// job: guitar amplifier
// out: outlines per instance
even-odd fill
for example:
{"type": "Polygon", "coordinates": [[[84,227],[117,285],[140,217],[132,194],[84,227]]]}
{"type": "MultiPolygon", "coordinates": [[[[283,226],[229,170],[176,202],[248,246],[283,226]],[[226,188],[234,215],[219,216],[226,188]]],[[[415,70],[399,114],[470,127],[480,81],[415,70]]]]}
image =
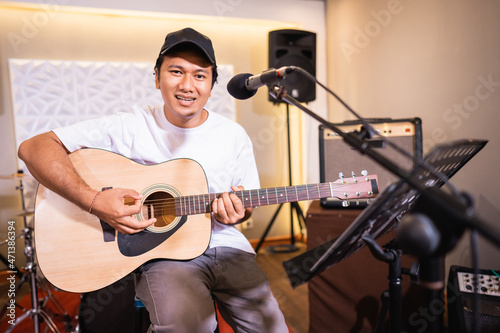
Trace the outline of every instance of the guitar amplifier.
{"type": "Polygon", "coordinates": [[[500,276],[495,272],[491,270],[479,270],[477,285],[477,291],[474,293],[474,281],[475,277],[473,269],[459,266],[450,266],[447,288],[448,320],[449,332],[455,332],[460,333],[473,332],[474,312],[477,311],[476,316],[477,319],[476,324],[477,332],[486,333],[496,333],[500,332],[500,276]],[[475,309],[474,304],[474,297],[477,297],[479,310],[475,309]]]}
{"type": "MultiPolygon", "coordinates": [[[[319,128],[320,168],[320,182],[326,182],[335,180],[339,178],[339,171],[346,177],[351,177],[353,172],[358,177],[364,169],[370,174],[378,174],[379,191],[384,190],[387,186],[395,181],[397,177],[370,158],[358,152],[345,143],[339,135],[320,124],[319,128]]],[[[413,156],[422,157],[422,134],[420,117],[409,119],[369,119],[368,121],[376,131],[413,156]]],[[[404,168],[411,169],[413,165],[413,161],[402,155],[393,148],[383,142],[379,136],[368,140],[371,147],[376,149],[384,156],[404,168]]],[[[336,198],[326,198],[321,200],[321,205],[326,208],[336,208],[340,207],[361,208],[366,207],[368,199],[352,201],[343,201],[336,198]]],[[[350,132],[360,130],[362,125],[360,121],[346,121],[346,122],[334,124],[344,132],[350,132]]]]}

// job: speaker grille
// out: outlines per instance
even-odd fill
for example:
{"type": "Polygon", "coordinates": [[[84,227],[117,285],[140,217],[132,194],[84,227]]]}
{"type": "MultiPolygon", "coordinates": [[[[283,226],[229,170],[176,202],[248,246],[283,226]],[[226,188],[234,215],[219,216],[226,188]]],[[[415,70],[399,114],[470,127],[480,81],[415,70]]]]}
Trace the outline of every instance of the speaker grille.
{"type": "MultiPolygon", "coordinates": [[[[278,69],[283,66],[297,66],[303,69],[312,75],[316,77],[316,34],[311,32],[291,29],[284,29],[282,30],[276,30],[269,32],[269,67],[278,69]]],[[[315,83],[310,80],[304,75],[298,72],[289,75],[282,80],[280,84],[286,89],[288,94],[296,99],[300,102],[309,102],[315,100],[316,94],[315,83]]],[[[269,100],[276,103],[282,102],[269,95],[269,100]]]]}
{"type": "Polygon", "coordinates": [[[447,286],[448,320],[449,332],[466,333],[473,332],[474,311],[477,311],[477,326],[478,332],[485,333],[495,333],[500,332],[500,278],[491,271],[482,269],[478,270],[477,281],[472,268],[451,265],[449,273],[447,286]],[[478,290],[474,292],[473,284],[476,280],[478,285],[478,290]],[[477,310],[474,305],[474,297],[477,297],[478,306],[477,310]]]}
{"type": "MultiPolygon", "coordinates": [[[[378,175],[379,187],[381,191],[398,178],[367,156],[363,155],[346,144],[340,136],[321,124],[319,128],[320,166],[320,182],[327,182],[338,180],[340,171],[346,177],[351,177],[352,171],[358,177],[363,169],[369,173],[378,175]]],[[[375,130],[385,136],[395,144],[409,153],[413,156],[422,157],[421,119],[417,118],[396,120],[388,119],[377,119],[369,121],[375,130]]],[[[368,140],[372,148],[376,149],[379,153],[404,169],[411,169],[414,161],[403,156],[393,148],[389,146],[382,147],[382,142],[379,137],[368,140]]],[[[361,129],[361,124],[358,120],[339,124],[334,124],[344,132],[351,132],[361,129]]],[[[321,200],[323,207],[341,207],[342,201],[333,197],[321,200]]],[[[358,202],[349,202],[349,207],[356,208],[363,208],[368,203],[365,199],[358,202]]]]}

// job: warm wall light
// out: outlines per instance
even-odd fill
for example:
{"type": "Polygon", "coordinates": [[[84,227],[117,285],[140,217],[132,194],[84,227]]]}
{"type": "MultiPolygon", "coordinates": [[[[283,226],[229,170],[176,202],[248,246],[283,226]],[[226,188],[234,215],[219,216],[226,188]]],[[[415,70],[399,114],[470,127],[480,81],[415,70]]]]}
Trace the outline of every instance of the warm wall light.
{"type": "Polygon", "coordinates": [[[50,14],[55,12],[59,13],[86,14],[119,17],[123,17],[146,18],[150,19],[184,21],[192,23],[193,21],[200,22],[207,22],[222,23],[230,25],[255,25],[269,27],[272,29],[285,27],[298,28],[300,27],[295,23],[271,20],[238,18],[223,16],[197,15],[178,13],[158,12],[118,9],[86,7],[60,5],[56,3],[33,3],[5,1],[0,1],[0,8],[11,9],[21,9],[31,11],[41,11],[50,14]]]}

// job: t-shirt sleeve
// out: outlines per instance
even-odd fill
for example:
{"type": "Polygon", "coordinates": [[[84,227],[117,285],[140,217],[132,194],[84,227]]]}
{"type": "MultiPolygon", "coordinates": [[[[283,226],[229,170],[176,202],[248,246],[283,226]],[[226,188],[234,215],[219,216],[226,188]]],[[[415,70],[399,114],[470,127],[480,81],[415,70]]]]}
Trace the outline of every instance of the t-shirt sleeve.
{"type": "Polygon", "coordinates": [[[133,114],[118,115],[106,116],[101,118],[88,120],[73,124],[68,126],[52,130],[58,137],[67,149],[71,152],[83,148],[99,148],[119,152],[125,150],[127,145],[129,144],[128,140],[132,140],[129,135],[126,135],[125,118],[129,117],[133,117],[133,114]]]}

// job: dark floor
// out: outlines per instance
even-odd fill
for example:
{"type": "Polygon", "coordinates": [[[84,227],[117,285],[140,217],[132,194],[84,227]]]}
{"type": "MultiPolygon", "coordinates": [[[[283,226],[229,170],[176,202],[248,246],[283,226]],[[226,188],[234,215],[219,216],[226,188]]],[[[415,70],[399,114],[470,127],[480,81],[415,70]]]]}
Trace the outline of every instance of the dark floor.
{"type": "MultiPolygon", "coordinates": [[[[293,333],[307,333],[309,324],[307,285],[300,286],[293,290],[282,266],[282,262],[292,258],[302,253],[306,250],[306,244],[298,242],[296,244],[299,250],[295,252],[285,253],[280,253],[272,252],[270,247],[263,246],[259,251],[257,261],[268,277],[270,282],[271,289],[276,298],[285,317],[287,324],[293,333]]],[[[54,298],[62,304],[74,324],[76,325],[76,317],[80,300],[78,294],[67,293],[60,291],[56,291],[52,290],[54,298]]],[[[16,297],[20,304],[27,309],[31,308],[28,283],[24,283],[22,290],[18,291],[16,297]]],[[[15,327],[12,333],[26,333],[33,332],[33,321],[28,317],[15,327]]],[[[3,307],[7,301],[8,285],[2,284],[0,287],[0,303],[3,307]]],[[[0,321],[0,332],[3,332],[10,327],[5,312],[0,321]]],[[[55,315],[54,320],[60,331],[65,333],[66,329],[63,319],[55,315]]],[[[50,303],[48,307],[51,316],[61,312],[50,303]]],[[[16,317],[21,316],[25,312],[18,308],[16,317]]],[[[6,281],[4,276],[1,281],[6,281]]],[[[43,289],[39,292],[43,293],[43,289]]]]}
{"type": "Polygon", "coordinates": [[[309,325],[309,316],[308,295],[307,284],[301,285],[293,290],[282,266],[282,262],[292,258],[306,251],[306,245],[303,243],[295,243],[299,250],[295,252],[285,253],[276,253],[271,251],[269,247],[260,249],[257,258],[257,262],[266,273],[270,281],[271,289],[280,306],[289,327],[295,333],[307,333],[309,325]]]}

